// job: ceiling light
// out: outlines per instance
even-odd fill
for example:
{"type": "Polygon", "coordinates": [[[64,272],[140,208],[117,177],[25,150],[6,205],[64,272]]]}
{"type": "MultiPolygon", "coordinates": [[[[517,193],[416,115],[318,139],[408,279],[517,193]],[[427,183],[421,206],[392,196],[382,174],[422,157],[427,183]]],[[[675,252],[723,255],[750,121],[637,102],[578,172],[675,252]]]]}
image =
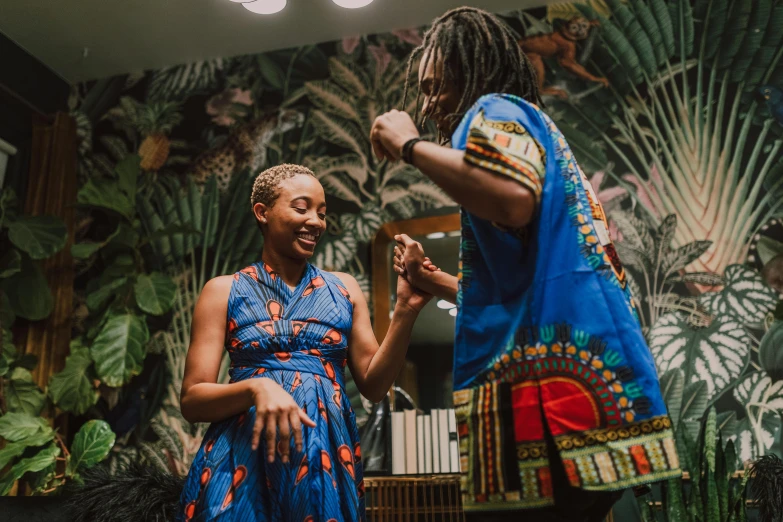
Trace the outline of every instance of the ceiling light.
{"type": "Polygon", "coordinates": [[[374,0],[332,0],[336,5],[346,8],[360,8],[369,4],[374,0]]]}
{"type": "MultiPolygon", "coordinates": [[[[273,14],[279,12],[285,8],[287,0],[257,0],[253,1],[248,1],[242,2],[243,7],[254,13],[261,14],[273,14]]],[[[235,2],[239,0],[231,0],[235,2]]]]}
{"type": "Polygon", "coordinates": [[[445,238],[446,234],[443,232],[437,232],[429,234],[425,237],[428,239],[438,239],[445,238]]]}
{"type": "Polygon", "coordinates": [[[456,317],[458,312],[457,308],[456,307],[449,310],[449,314],[454,317],[456,317]]]}

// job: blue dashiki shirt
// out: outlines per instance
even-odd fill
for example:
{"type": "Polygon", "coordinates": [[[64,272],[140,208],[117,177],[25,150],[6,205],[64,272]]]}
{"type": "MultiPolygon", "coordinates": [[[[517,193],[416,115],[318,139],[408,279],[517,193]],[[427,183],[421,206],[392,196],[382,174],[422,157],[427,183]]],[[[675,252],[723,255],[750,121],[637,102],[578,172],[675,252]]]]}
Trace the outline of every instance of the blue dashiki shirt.
{"type": "Polygon", "coordinates": [[[465,151],[465,161],[519,181],[535,195],[536,209],[531,223],[522,230],[508,230],[462,210],[462,234],[454,364],[454,398],[460,438],[463,502],[466,511],[536,508],[554,504],[549,462],[546,449],[545,428],[551,432],[570,484],[586,490],[617,490],[681,475],[671,425],[662,397],[654,362],[644,338],[623,268],[609,237],[606,216],[594,192],[558,128],[538,107],[512,95],[484,95],[468,112],[452,137],[452,148],[465,151]]]}

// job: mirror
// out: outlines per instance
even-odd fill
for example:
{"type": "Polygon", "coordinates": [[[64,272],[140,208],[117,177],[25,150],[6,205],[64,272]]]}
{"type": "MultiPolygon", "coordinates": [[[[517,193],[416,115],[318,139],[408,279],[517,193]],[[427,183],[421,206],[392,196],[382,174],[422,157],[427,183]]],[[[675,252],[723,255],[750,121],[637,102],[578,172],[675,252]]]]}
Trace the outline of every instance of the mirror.
{"type": "MultiPolygon", "coordinates": [[[[405,366],[394,384],[409,394],[419,408],[428,411],[434,408],[450,408],[452,404],[451,392],[452,382],[453,343],[456,311],[453,305],[434,298],[420,314],[413,329],[405,366]]],[[[388,223],[378,231],[372,246],[374,330],[380,343],[387,332],[396,297],[396,283],[397,275],[393,270],[392,258],[395,234],[404,233],[421,243],[426,254],[443,271],[456,275],[458,266],[460,226],[459,213],[388,223]]]]}

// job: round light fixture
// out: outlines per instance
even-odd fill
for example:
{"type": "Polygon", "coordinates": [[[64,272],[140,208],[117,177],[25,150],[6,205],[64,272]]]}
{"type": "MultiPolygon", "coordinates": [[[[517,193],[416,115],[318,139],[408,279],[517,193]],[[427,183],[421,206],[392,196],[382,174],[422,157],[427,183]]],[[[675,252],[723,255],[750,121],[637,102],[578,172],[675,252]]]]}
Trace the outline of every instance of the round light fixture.
{"type": "Polygon", "coordinates": [[[346,8],[360,8],[368,5],[374,0],[332,0],[336,5],[346,8]]]}
{"type": "MultiPolygon", "coordinates": [[[[279,12],[285,8],[287,0],[257,0],[253,1],[248,1],[242,2],[243,7],[252,12],[258,14],[273,14],[279,12]]],[[[235,2],[239,0],[231,0],[235,2]]]]}

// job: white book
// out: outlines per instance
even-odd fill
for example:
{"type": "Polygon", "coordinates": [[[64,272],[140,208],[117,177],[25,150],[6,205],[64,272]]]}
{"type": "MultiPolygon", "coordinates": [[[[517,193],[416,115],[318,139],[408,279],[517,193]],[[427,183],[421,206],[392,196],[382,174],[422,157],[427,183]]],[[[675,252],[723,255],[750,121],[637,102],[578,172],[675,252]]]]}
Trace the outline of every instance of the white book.
{"type": "Polygon", "coordinates": [[[416,410],[405,410],[405,451],[406,461],[405,470],[407,474],[416,474],[418,471],[417,444],[417,424],[416,420],[417,414],[416,410]]]}
{"type": "Polygon", "coordinates": [[[416,417],[417,437],[417,473],[421,474],[425,473],[425,463],[424,440],[424,419],[423,415],[419,415],[416,417]]]}
{"type": "Polygon", "coordinates": [[[441,473],[440,458],[440,454],[438,449],[440,440],[438,426],[438,410],[434,408],[431,412],[431,436],[432,450],[433,472],[436,474],[441,473]]]}
{"type": "Polygon", "coordinates": [[[448,409],[449,435],[450,461],[451,473],[460,473],[460,462],[459,447],[457,427],[456,417],[454,409],[448,409]]]}
{"type": "Polygon", "coordinates": [[[405,474],[406,469],[405,450],[405,419],[404,412],[392,412],[391,414],[392,460],[392,475],[399,475],[405,474]]]}
{"type": "Polygon", "coordinates": [[[438,412],[439,436],[439,448],[441,473],[451,473],[450,458],[449,436],[448,415],[448,410],[444,409],[439,409],[438,412]]]}
{"type": "Polygon", "coordinates": [[[431,415],[424,415],[422,416],[424,428],[424,460],[425,468],[424,473],[429,474],[433,473],[432,458],[432,424],[431,415]]]}

